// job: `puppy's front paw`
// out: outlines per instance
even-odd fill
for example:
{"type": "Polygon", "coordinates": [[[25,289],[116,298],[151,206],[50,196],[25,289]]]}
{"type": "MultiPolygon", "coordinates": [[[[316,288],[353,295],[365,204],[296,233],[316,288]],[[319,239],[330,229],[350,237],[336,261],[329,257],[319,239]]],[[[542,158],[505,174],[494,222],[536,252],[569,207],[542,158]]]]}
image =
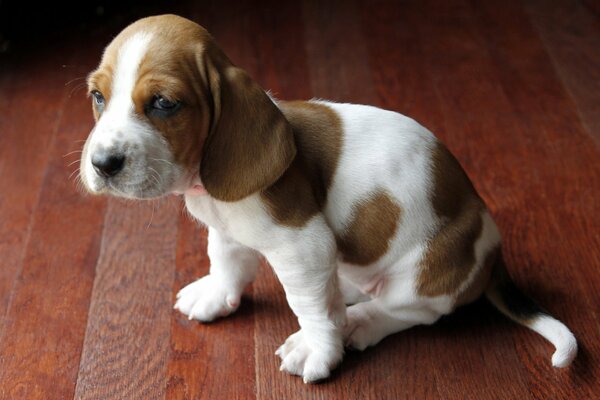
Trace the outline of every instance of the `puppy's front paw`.
{"type": "Polygon", "coordinates": [[[305,383],[312,383],[326,378],[330,375],[330,371],[337,366],[341,360],[343,355],[343,349],[339,346],[311,346],[305,338],[302,329],[290,336],[282,346],[274,353],[282,359],[280,370],[285,371],[293,375],[302,376],[305,383]]]}
{"type": "Polygon", "coordinates": [[[177,295],[177,301],[174,307],[190,318],[205,322],[211,321],[219,317],[223,317],[229,315],[237,309],[240,303],[241,293],[236,293],[235,289],[227,287],[212,275],[208,275],[182,288],[177,295]]]}

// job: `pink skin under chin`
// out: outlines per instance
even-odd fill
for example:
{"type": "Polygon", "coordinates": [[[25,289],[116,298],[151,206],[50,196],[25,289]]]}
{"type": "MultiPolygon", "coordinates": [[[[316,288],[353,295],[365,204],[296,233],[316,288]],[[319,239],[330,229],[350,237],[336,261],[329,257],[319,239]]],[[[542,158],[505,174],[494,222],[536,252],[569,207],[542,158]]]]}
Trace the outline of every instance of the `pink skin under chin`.
{"type": "Polygon", "coordinates": [[[186,190],[185,194],[194,196],[205,195],[208,193],[202,184],[194,184],[192,187],[186,190]]]}

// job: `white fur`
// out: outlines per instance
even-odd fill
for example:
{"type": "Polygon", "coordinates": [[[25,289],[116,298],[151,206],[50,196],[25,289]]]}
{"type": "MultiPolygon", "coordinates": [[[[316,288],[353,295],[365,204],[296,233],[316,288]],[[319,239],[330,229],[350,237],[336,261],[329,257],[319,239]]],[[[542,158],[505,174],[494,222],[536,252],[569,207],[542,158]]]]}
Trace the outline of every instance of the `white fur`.
{"type": "Polygon", "coordinates": [[[246,285],[254,281],[259,263],[259,255],[253,250],[223,235],[213,228],[209,228],[208,254],[211,262],[210,274],[188,285],[177,294],[177,301],[174,307],[183,313],[194,319],[202,321],[211,321],[216,318],[228,315],[236,310],[240,303],[242,293],[246,285]]]}
{"type": "Polygon", "coordinates": [[[91,142],[93,146],[101,145],[105,147],[111,147],[121,140],[138,142],[142,139],[134,131],[139,128],[134,113],[134,106],[132,98],[132,93],[137,82],[139,66],[146,53],[153,34],[144,32],[140,32],[127,39],[120,49],[115,68],[111,90],[112,96],[93,133],[91,142]]]}
{"type": "Polygon", "coordinates": [[[577,353],[577,343],[573,334],[564,324],[550,316],[546,315],[542,315],[534,318],[531,322],[527,323],[528,327],[543,336],[555,346],[556,350],[552,357],[552,366],[559,368],[564,368],[571,364],[577,353]]]}

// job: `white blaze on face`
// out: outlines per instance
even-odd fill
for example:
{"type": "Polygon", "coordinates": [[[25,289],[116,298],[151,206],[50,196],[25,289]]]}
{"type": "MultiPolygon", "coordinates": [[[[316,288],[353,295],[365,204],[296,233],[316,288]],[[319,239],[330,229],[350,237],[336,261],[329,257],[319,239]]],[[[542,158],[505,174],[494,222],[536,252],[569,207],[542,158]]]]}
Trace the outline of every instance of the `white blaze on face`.
{"type": "Polygon", "coordinates": [[[97,124],[92,137],[92,144],[101,144],[106,147],[110,147],[117,139],[116,135],[120,132],[124,135],[128,134],[127,129],[135,117],[132,93],[137,82],[139,66],[146,53],[152,35],[148,33],[137,33],[124,43],[119,51],[113,77],[113,81],[111,90],[112,96],[97,124]]]}
{"type": "MultiPolygon", "coordinates": [[[[93,186],[101,185],[91,164],[91,159],[95,151],[101,149],[112,149],[117,152],[124,153],[129,158],[130,170],[136,163],[136,155],[131,153],[133,145],[143,146],[144,138],[152,134],[152,128],[136,117],[132,96],[138,77],[139,66],[148,49],[152,34],[145,32],[138,32],[125,41],[119,50],[113,76],[111,91],[112,94],[91,135],[87,157],[85,170],[87,181],[93,186]]],[[[128,179],[131,184],[135,184],[142,179],[134,173],[129,173],[128,179]]]]}

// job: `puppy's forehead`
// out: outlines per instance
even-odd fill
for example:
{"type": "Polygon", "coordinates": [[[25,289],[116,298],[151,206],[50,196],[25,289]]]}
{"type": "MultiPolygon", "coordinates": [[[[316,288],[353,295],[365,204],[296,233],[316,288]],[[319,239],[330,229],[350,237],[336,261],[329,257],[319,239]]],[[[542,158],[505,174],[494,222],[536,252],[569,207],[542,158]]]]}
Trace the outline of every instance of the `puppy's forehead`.
{"type": "Polygon", "coordinates": [[[207,44],[211,39],[207,31],[196,23],[181,17],[173,15],[160,15],[139,20],[125,28],[106,48],[99,67],[90,77],[90,84],[97,83],[104,75],[112,81],[112,88],[105,88],[105,90],[114,89],[116,75],[120,75],[121,69],[126,68],[130,73],[133,69],[137,75],[141,66],[148,65],[155,72],[167,72],[187,57],[194,54],[199,45],[207,44]]]}

